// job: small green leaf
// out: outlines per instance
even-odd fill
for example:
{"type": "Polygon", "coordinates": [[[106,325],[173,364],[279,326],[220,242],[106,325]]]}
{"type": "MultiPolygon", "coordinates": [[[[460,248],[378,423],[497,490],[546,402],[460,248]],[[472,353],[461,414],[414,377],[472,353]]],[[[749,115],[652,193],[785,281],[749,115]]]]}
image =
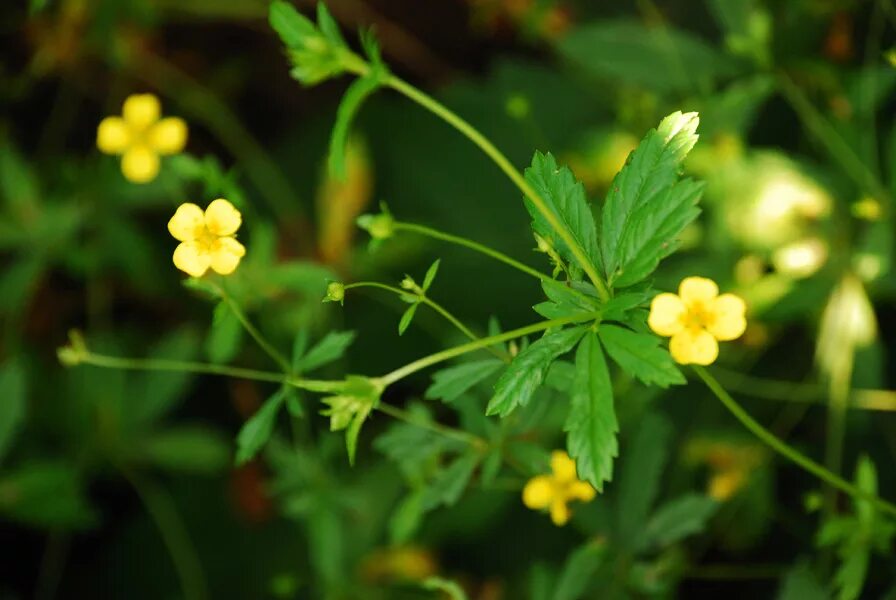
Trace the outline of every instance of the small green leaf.
{"type": "Polygon", "coordinates": [[[583,292],[574,289],[568,285],[554,280],[544,280],[541,286],[550,301],[541,303],[533,307],[537,313],[549,319],[560,318],[585,313],[592,313],[600,310],[601,306],[597,298],[583,292]]]}
{"type": "MultiPolygon", "coordinates": [[[[545,202],[547,210],[554,214],[563,227],[576,243],[584,252],[586,259],[592,267],[596,264],[598,256],[598,247],[595,224],[591,208],[586,199],[584,187],[567,167],[559,167],[551,154],[536,152],[533,157],[531,166],[525,170],[525,179],[545,202]]],[[[525,197],[525,205],[533,220],[532,225],[534,232],[554,248],[568,265],[574,278],[580,279],[584,268],[565,242],[561,239],[542,213],[529,199],[525,197]]]]}
{"type": "Polygon", "coordinates": [[[657,385],[664,388],[674,384],[683,384],[687,381],[673,362],[667,350],[659,346],[660,340],[654,335],[635,332],[615,325],[603,324],[599,329],[599,336],[607,352],[624,371],[647,385],[657,385]]]}
{"type": "Polygon", "coordinates": [[[308,372],[337,360],[341,358],[353,342],[356,336],[354,331],[335,332],[331,331],[319,342],[315,345],[305,354],[295,362],[295,367],[298,372],[308,372]]]}
{"type": "Polygon", "coordinates": [[[294,338],[291,356],[291,368],[294,373],[300,373],[301,371],[300,365],[308,346],[309,340],[308,332],[304,329],[300,329],[294,338]]]}
{"type": "Polygon", "coordinates": [[[711,497],[694,494],[688,494],[675,499],[658,508],[648,522],[641,539],[641,548],[658,547],[668,546],[689,536],[703,531],[708,521],[716,512],[719,506],[711,497]]]}
{"type": "Polygon", "coordinates": [[[228,442],[219,432],[204,426],[181,425],[154,433],[141,441],[138,446],[138,452],[141,457],[155,465],[167,470],[194,473],[205,473],[212,474],[221,471],[227,467],[230,451],[228,442]]]}
{"type": "Polygon", "coordinates": [[[601,223],[601,256],[605,275],[612,286],[623,287],[636,283],[651,273],[660,260],[675,250],[677,235],[700,213],[696,205],[703,187],[689,179],[679,181],[682,162],[697,140],[696,130],[699,120],[696,113],[676,112],[666,117],[655,130],[650,131],[631,155],[627,163],[614,179],[603,207],[601,223]]]}
{"type": "Polygon", "coordinates": [[[11,446],[19,430],[24,422],[26,410],[26,383],[24,370],[19,363],[10,361],[0,366],[0,390],[2,390],[2,397],[0,397],[0,461],[4,457],[11,446]]]}
{"type": "Polygon", "coordinates": [[[440,259],[436,259],[428,269],[426,273],[423,281],[422,288],[425,292],[428,290],[435,278],[440,264],[440,259]]]}
{"type": "Polygon", "coordinates": [[[377,73],[371,72],[370,74],[357,78],[347,89],[337,110],[336,119],[331,133],[328,160],[329,173],[332,178],[343,182],[346,177],[345,155],[348,136],[351,124],[365,100],[380,87],[382,79],[377,73]]]}
{"type": "Polygon", "coordinates": [[[205,350],[210,360],[218,365],[229,362],[235,357],[239,350],[243,335],[243,328],[238,318],[226,302],[221,302],[214,308],[212,326],[205,343],[205,350]]]}
{"type": "Polygon", "coordinates": [[[325,37],[334,47],[346,47],[347,45],[341,33],[338,25],[329,12],[324,2],[319,1],[317,5],[317,18],[318,26],[325,37]]]}
{"type": "Polygon", "coordinates": [[[495,387],[495,392],[487,408],[487,415],[497,414],[504,418],[518,406],[525,406],[542,383],[553,361],[571,349],[582,336],[586,328],[581,326],[572,328],[551,331],[519,353],[501,376],[495,387]]]}
{"type": "Polygon", "coordinates": [[[317,29],[313,22],[298,12],[290,3],[278,0],[271,3],[269,11],[269,22],[271,26],[278,34],[284,44],[288,47],[301,47],[307,39],[318,35],[317,29]]]}
{"type": "Polygon", "coordinates": [[[427,399],[438,399],[444,402],[449,403],[455,400],[467,391],[496,372],[503,363],[496,359],[484,359],[484,360],[465,363],[443,369],[433,374],[433,382],[424,394],[427,399]]]}
{"type": "Polygon", "coordinates": [[[419,302],[415,302],[404,312],[400,320],[398,327],[398,331],[399,335],[403,335],[406,330],[410,324],[414,316],[418,306],[419,306],[419,302]]]}
{"type": "Polygon", "coordinates": [[[603,491],[603,482],[612,480],[614,458],[618,456],[618,425],[615,412],[612,384],[605,358],[596,335],[588,332],[579,344],[576,356],[576,364],[569,411],[565,426],[569,455],[576,460],[578,476],[588,481],[599,491],[603,491]]]}
{"type": "Polygon", "coordinates": [[[284,388],[284,392],[286,395],[285,400],[285,404],[290,415],[295,418],[303,418],[305,415],[305,410],[302,403],[302,399],[297,389],[291,387],[289,388],[284,388]]]}
{"type": "Polygon", "coordinates": [[[237,436],[236,464],[240,465],[252,459],[268,441],[273,431],[277,416],[285,399],[282,387],[269,397],[248,421],[242,426],[237,436]]]}
{"type": "Polygon", "coordinates": [[[430,482],[423,497],[423,510],[431,510],[441,505],[454,505],[465,490],[472,475],[480,459],[480,455],[476,453],[468,453],[458,457],[446,468],[439,472],[437,476],[430,482]]]}
{"type": "Polygon", "coordinates": [[[553,596],[553,600],[577,600],[583,597],[591,578],[604,561],[606,546],[603,542],[595,541],[586,544],[573,551],[567,559],[556,585],[553,596]]]}

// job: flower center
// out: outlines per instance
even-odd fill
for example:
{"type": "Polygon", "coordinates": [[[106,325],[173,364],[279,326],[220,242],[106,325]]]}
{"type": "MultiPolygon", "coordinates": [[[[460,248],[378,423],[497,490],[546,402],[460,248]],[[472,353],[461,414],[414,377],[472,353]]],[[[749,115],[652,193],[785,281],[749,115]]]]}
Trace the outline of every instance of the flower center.
{"type": "Polygon", "coordinates": [[[211,251],[213,247],[218,241],[218,236],[213,234],[207,227],[203,226],[199,234],[196,238],[197,241],[203,250],[207,251],[211,251]]]}
{"type": "Polygon", "coordinates": [[[688,310],[682,318],[683,323],[687,329],[696,330],[704,329],[710,324],[713,317],[711,312],[706,307],[703,302],[695,302],[688,306],[688,310]]]}

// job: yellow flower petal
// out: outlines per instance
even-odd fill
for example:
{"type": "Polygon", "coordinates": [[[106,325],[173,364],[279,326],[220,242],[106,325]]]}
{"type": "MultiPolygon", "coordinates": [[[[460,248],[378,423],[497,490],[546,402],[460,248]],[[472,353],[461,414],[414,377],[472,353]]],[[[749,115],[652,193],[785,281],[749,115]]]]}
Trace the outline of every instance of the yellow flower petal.
{"type": "Polygon", "coordinates": [[[125,178],[135,183],[146,183],[153,180],[157,175],[159,171],[159,158],[157,154],[145,146],[133,146],[124,153],[121,166],[125,178]]]}
{"type": "Polygon", "coordinates": [[[671,336],[681,331],[684,327],[684,320],[687,310],[686,306],[678,296],[670,293],[664,293],[656,296],[651,303],[650,311],[648,319],[648,324],[653,331],[659,335],[666,336],[671,336]]]}
{"type": "Polygon", "coordinates": [[[556,498],[550,505],[550,513],[553,523],[558,526],[562,526],[566,524],[570,517],[570,512],[565,501],[556,498]]]}
{"type": "Polygon", "coordinates": [[[559,450],[554,450],[551,456],[551,468],[555,479],[563,482],[576,480],[576,469],[575,462],[570,458],[566,452],[559,450]]]}
{"type": "Polygon", "coordinates": [[[194,241],[188,241],[178,245],[173,254],[173,261],[176,267],[181,270],[194,277],[201,277],[208,269],[210,262],[210,258],[198,242],[194,241]]]}
{"type": "Polygon", "coordinates": [[[158,98],[152,94],[136,94],[130,96],[125,100],[123,108],[123,118],[132,131],[144,131],[158,120],[160,115],[160,104],[158,98]]]}
{"type": "Polygon", "coordinates": [[[588,502],[594,499],[596,492],[592,486],[586,482],[582,481],[578,481],[571,483],[568,489],[568,497],[571,499],[579,500],[583,502],[588,502]]]}
{"type": "Polygon", "coordinates": [[[703,305],[709,302],[718,295],[718,287],[712,280],[701,277],[688,277],[681,282],[679,288],[679,295],[684,304],[690,308],[703,305]]]}
{"type": "Polygon", "coordinates": [[[148,136],[148,143],[155,151],[163,155],[177,154],[183,150],[186,144],[188,133],[187,125],[184,120],[176,117],[168,117],[161,120],[151,126],[148,136]]]}
{"type": "Polygon", "coordinates": [[[541,475],[533,478],[528,481],[524,488],[522,497],[524,505],[531,509],[540,510],[548,507],[552,502],[554,495],[554,487],[551,477],[546,475],[541,475]]]}
{"type": "Polygon", "coordinates": [[[195,204],[191,203],[185,203],[180,205],[173,216],[169,221],[168,225],[168,229],[172,236],[178,240],[183,242],[192,241],[200,237],[204,232],[205,225],[204,214],[201,208],[195,204]]]}
{"type": "Polygon", "coordinates": [[[97,131],[97,145],[100,151],[109,154],[122,154],[132,142],[132,137],[129,129],[124,120],[120,117],[107,117],[102,120],[99,125],[97,131]]]}
{"type": "Polygon", "coordinates": [[[706,329],[717,339],[723,341],[733,340],[742,335],[746,328],[745,312],[746,308],[744,301],[739,297],[733,294],[727,293],[716,298],[710,306],[710,318],[706,329]]]}
{"type": "Polygon", "coordinates": [[[205,212],[205,222],[208,229],[212,234],[219,236],[229,236],[234,234],[239,228],[241,224],[241,214],[230,202],[224,199],[215,199],[207,208],[205,212]]]}
{"type": "Polygon", "coordinates": [[[681,364],[691,364],[708,365],[715,361],[718,355],[718,344],[715,338],[705,329],[694,329],[688,328],[671,337],[669,349],[674,360],[681,364]]]}
{"type": "Polygon", "coordinates": [[[209,253],[211,262],[210,265],[214,271],[222,275],[227,275],[232,273],[237,267],[241,259],[245,254],[245,247],[232,237],[222,237],[212,243],[209,253]]]}

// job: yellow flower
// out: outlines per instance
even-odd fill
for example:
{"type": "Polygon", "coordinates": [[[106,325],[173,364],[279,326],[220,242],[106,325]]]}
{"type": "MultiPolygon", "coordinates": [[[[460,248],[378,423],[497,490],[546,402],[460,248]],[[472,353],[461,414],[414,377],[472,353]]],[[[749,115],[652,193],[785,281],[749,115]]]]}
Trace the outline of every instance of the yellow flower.
{"type": "Polygon", "coordinates": [[[570,512],[567,505],[569,501],[577,500],[585,502],[591,501],[595,496],[595,490],[588,483],[578,480],[574,461],[570,458],[566,452],[557,450],[552,453],[551,462],[552,474],[537,476],[528,481],[523,491],[523,503],[529,508],[536,510],[549,509],[552,520],[556,526],[563,526],[570,519],[570,512]]]}
{"type": "Polygon", "coordinates": [[[217,199],[210,203],[205,211],[195,204],[187,203],[182,204],[168,223],[168,228],[173,237],[182,242],[174,251],[173,260],[176,267],[194,277],[200,277],[210,268],[219,274],[226,275],[234,272],[245,252],[245,248],[234,237],[241,224],[241,213],[226,199],[217,199]]]}
{"type": "Polygon", "coordinates": [[[134,183],[146,183],[153,180],[158,174],[160,161],[159,155],[177,154],[183,150],[187,139],[187,125],[182,119],[174,117],[160,118],[160,104],[158,98],[152,94],[130,95],[124,102],[122,116],[107,117],[100,122],[97,131],[97,146],[105,154],[122,155],[121,165],[123,176],[134,183]]]}
{"type": "Polygon", "coordinates": [[[672,356],[678,363],[708,365],[715,361],[718,355],[718,341],[726,341],[738,338],[746,329],[745,302],[739,297],[730,293],[719,295],[717,286],[712,280],[699,277],[688,277],[681,282],[678,295],[667,293],[658,294],[652,301],[648,322],[651,329],[661,336],[671,336],[669,349],[672,356]]]}

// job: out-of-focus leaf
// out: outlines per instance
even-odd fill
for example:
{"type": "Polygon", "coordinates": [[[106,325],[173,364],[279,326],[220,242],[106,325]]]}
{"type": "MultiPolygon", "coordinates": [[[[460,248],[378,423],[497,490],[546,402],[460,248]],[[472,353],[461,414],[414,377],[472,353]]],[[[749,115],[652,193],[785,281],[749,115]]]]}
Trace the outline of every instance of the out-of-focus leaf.
{"type": "Polygon", "coordinates": [[[674,364],[667,350],[659,346],[659,340],[655,335],[639,333],[613,325],[603,324],[599,330],[599,336],[607,352],[624,371],[647,385],[657,385],[664,388],[674,384],[685,384],[685,378],[674,364]]]}
{"type": "Polygon", "coordinates": [[[597,77],[633,84],[659,92],[687,92],[704,90],[717,80],[731,74],[735,68],[726,57],[704,41],[687,32],[666,26],[649,28],[638,22],[626,20],[603,20],[579,26],[564,37],[558,47],[561,55],[597,77]]]}
{"type": "Polygon", "coordinates": [[[178,425],[154,433],[141,440],[138,451],[142,458],[165,470],[212,474],[219,472],[228,466],[230,451],[229,443],[219,432],[204,426],[178,425]]]}
{"type": "Polygon", "coordinates": [[[660,546],[667,546],[696,533],[703,531],[707,522],[718,509],[718,503],[709,497],[693,494],[688,494],[675,499],[658,508],[647,524],[641,539],[641,547],[660,546]]]}
{"type": "Polygon", "coordinates": [[[783,580],[777,594],[777,600],[829,600],[831,596],[821,584],[807,565],[803,563],[796,566],[788,571],[783,580]]]}
{"type": "Polygon", "coordinates": [[[351,125],[363,102],[381,86],[381,77],[379,72],[371,72],[364,76],[355,79],[345,92],[338,108],[335,122],[331,133],[328,163],[330,176],[341,181],[346,180],[346,146],[351,125]]]}
{"type": "Polygon", "coordinates": [[[550,332],[520,352],[504,372],[495,386],[495,392],[487,407],[487,415],[499,414],[503,419],[518,406],[525,406],[542,383],[552,362],[557,358],[571,349],[585,332],[585,327],[574,327],[550,332]]]}
{"type": "Polygon", "coordinates": [[[603,561],[606,553],[606,547],[604,543],[595,541],[587,543],[574,551],[567,559],[556,585],[553,596],[553,600],[576,600],[582,598],[587,588],[589,581],[603,561]]]}
{"type": "Polygon", "coordinates": [[[424,510],[430,510],[442,505],[454,505],[465,490],[474,471],[480,460],[480,454],[470,452],[460,456],[451,464],[440,472],[427,487],[422,500],[424,510]]]}
{"type": "Polygon", "coordinates": [[[20,313],[27,304],[38,283],[45,269],[45,259],[38,255],[23,257],[17,260],[0,274],[0,314],[14,315],[20,313]]]}
{"type": "Polygon", "coordinates": [[[616,437],[618,429],[614,405],[613,390],[606,362],[597,336],[589,331],[579,344],[576,354],[576,368],[570,407],[565,426],[569,455],[576,460],[577,472],[579,477],[588,481],[599,491],[603,491],[603,482],[612,480],[614,459],[618,454],[618,443],[616,437]]]}
{"type": "Polygon", "coordinates": [[[464,363],[443,369],[433,374],[433,382],[425,392],[425,398],[430,399],[438,399],[449,404],[475,386],[495,373],[503,363],[496,359],[486,359],[478,361],[464,363]]]}
{"type": "Polygon", "coordinates": [[[356,337],[356,333],[352,331],[335,332],[331,330],[321,341],[316,344],[302,356],[293,362],[298,372],[308,372],[337,360],[343,356],[356,337]]]}
{"type": "Polygon", "coordinates": [[[424,512],[423,507],[423,489],[412,492],[400,501],[391,516],[389,522],[389,535],[391,543],[399,545],[408,542],[420,526],[424,512]]]}
{"type": "Polygon", "coordinates": [[[15,438],[24,421],[26,412],[26,386],[25,373],[20,363],[9,361],[0,366],[0,462],[4,458],[15,438]]]}
{"type": "Polygon", "coordinates": [[[267,442],[273,431],[277,416],[285,399],[284,390],[280,388],[266,400],[256,412],[242,427],[237,436],[236,464],[242,464],[252,459],[267,442]]]}
{"type": "Polygon", "coordinates": [[[0,515],[11,520],[34,526],[56,529],[78,529],[90,526],[97,518],[87,500],[74,467],[65,464],[53,462],[36,462],[23,465],[0,476],[0,515]]]}
{"type": "MultiPolygon", "coordinates": [[[[127,416],[134,423],[145,424],[156,420],[168,412],[183,395],[192,377],[190,373],[167,371],[150,371],[133,377],[135,382],[129,401],[124,405],[127,416]]],[[[148,359],[157,360],[189,361],[194,360],[199,350],[199,340],[193,331],[184,329],[170,334],[149,351],[148,359]]]]}
{"type": "Polygon", "coordinates": [[[205,351],[212,362],[220,364],[230,362],[238,353],[243,336],[243,328],[238,318],[231,308],[223,300],[214,308],[212,326],[205,343],[205,351]]]}
{"type": "Polygon", "coordinates": [[[426,590],[442,592],[449,600],[469,600],[463,589],[457,582],[440,577],[432,576],[424,580],[420,585],[426,590]]]}

